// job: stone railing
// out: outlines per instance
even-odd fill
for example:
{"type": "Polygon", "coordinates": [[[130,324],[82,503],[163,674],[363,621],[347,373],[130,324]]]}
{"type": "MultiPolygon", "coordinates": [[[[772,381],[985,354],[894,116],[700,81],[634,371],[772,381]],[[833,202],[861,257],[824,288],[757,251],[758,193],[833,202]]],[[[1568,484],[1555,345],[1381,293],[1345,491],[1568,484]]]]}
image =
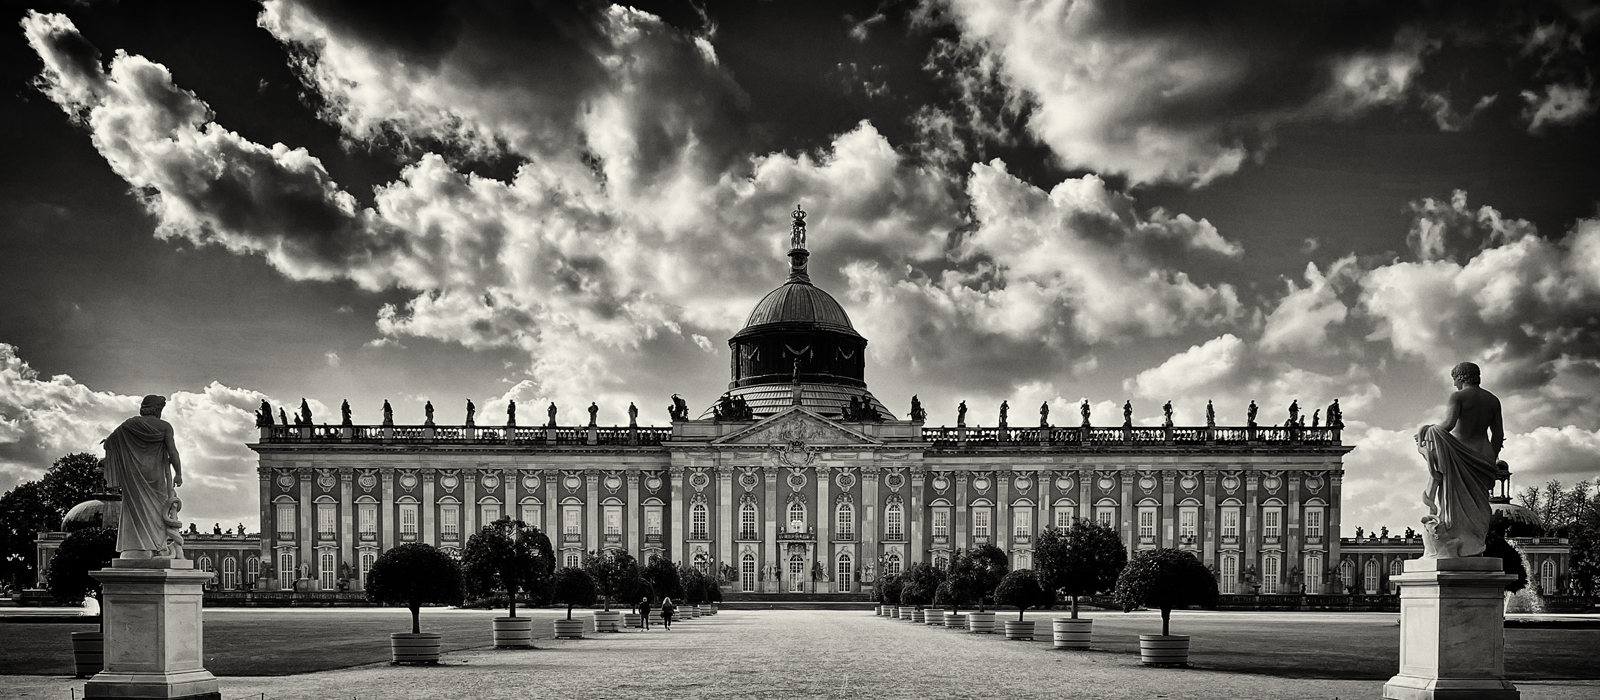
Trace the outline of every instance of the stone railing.
{"type": "Polygon", "coordinates": [[[1020,428],[950,427],[922,428],[922,439],[938,448],[996,445],[1251,445],[1340,445],[1341,429],[1323,426],[1300,428],[1258,426],[1254,427],[1210,426],[1191,427],[1169,426],[1129,426],[1109,427],[1024,427],[1020,428]]]}
{"type": "Polygon", "coordinates": [[[658,446],[671,438],[672,428],[625,426],[502,426],[444,425],[273,425],[259,427],[259,439],[262,444],[404,444],[542,446],[658,446]]]}

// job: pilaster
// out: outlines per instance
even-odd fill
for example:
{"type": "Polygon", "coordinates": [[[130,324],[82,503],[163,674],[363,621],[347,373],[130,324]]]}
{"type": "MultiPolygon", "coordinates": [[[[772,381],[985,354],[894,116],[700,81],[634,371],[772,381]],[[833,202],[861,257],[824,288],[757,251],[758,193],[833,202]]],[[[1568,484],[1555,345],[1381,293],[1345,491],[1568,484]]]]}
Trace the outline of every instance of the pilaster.
{"type": "Polygon", "coordinates": [[[712,507],[712,513],[716,523],[715,531],[717,535],[717,558],[719,563],[739,567],[734,555],[734,536],[735,522],[738,512],[733,493],[733,471],[725,467],[720,467],[716,470],[717,498],[712,507]]]}
{"type": "Polygon", "coordinates": [[[963,550],[970,549],[970,537],[968,483],[970,473],[965,470],[959,470],[955,472],[956,486],[955,492],[956,496],[953,508],[956,549],[963,550]]]}
{"type": "Polygon", "coordinates": [[[422,480],[422,497],[418,516],[420,521],[420,540],[432,546],[438,546],[438,541],[435,535],[436,511],[437,506],[435,498],[435,470],[431,468],[419,469],[419,476],[422,480]]]}
{"type": "Polygon", "coordinates": [[[1203,544],[1204,550],[1204,563],[1220,568],[1217,549],[1220,530],[1216,503],[1217,493],[1217,474],[1213,471],[1207,471],[1204,476],[1203,510],[1197,534],[1203,544]]]}
{"type": "Polygon", "coordinates": [[[1241,565],[1241,572],[1245,566],[1255,567],[1259,583],[1264,572],[1258,557],[1259,529],[1258,523],[1260,518],[1257,491],[1259,475],[1253,470],[1246,470],[1243,475],[1246,489],[1246,497],[1242,538],[1244,544],[1243,561],[1241,565]]]}
{"type": "Polygon", "coordinates": [[[997,546],[1009,555],[1013,554],[1011,545],[1011,509],[1009,493],[1012,479],[1012,472],[1005,470],[996,470],[994,474],[994,478],[996,498],[994,524],[995,529],[992,540],[997,546]]]}
{"type": "Polygon", "coordinates": [[[460,524],[461,530],[460,535],[463,545],[477,530],[477,500],[476,491],[478,483],[479,470],[472,467],[462,468],[460,476],[463,486],[463,494],[461,508],[460,524]]]}
{"type": "Polygon", "coordinates": [[[926,520],[924,491],[925,487],[925,469],[920,466],[913,466],[908,471],[907,478],[909,482],[910,502],[906,515],[911,537],[911,562],[920,563],[928,561],[927,541],[925,536],[924,525],[926,520]]]}
{"type": "Polygon", "coordinates": [[[627,538],[627,550],[637,561],[641,555],[641,530],[640,523],[642,516],[638,499],[640,480],[640,475],[638,471],[628,471],[625,476],[625,489],[624,498],[626,505],[624,515],[627,538]]]}
{"type": "Polygon", "coordinates": [[[586,551],[599,552],[601,535],[600,526],[600,499],[598,489],[600,474],[597,469],[588,469],[584,471],[585,491],[585,531],[586,551]]]}
{"type": "Polygon", "coordinates": [[[1161,540],[1159,546],[1164,547],[1177,547],[1179,544],[1175,529],[1176,510],[1175,475],[1171,470],[1162,470],[1160,476],[1163,489],[1161,520],[1161,540]]]}
{"type": "Polygon", "coordinates": [[[293,578],[297,580],[309,576],[308,562],[314,558],[315,519],[314,505],[312,499],[312,483],[315,471],[307,466],[296,469],[300,495],[299,517],[300,521],[300,547],[296,557],[298,569],[293,578]]]}
{"type": "Polygon", "coordinates": [[[354,569],[357,565],[354,556],[355,525],[352,486],[354,470],[350,467],[339,467],[337,471],[339,486],[339,506],[340,510],[338,540],[340,564],[348,564],[354,569]]]}
{"type": "Polygon", "coordinates": [[[1120,501],[1119,516],[1120,527],[1119,534],[1128,545],[1130,560],[1137,551],[1138,539],[1135,523],[1136,514],[1132,504],[1132,496],[1135,477],[1135,472],[1131,470],[1124,470],[1120,474],[1121,497],[1120,501]]]}
{"type": "Polygon", "coordinates": [[[381,510],[379,516],[382,529],[382,547],[385,552],[396,545],[396,525],[397,517],[394,498],[394,467],[381,467],[379,471],[381,479],[381,510]]]}
{"type": "Polygon", "coordinates": [[[664,517],[664,521],[670,522],[671,540],[674,544],[668,556],[672,560],[682,563],[688,562],[689,509],[685,500],[684,485],[684,467],[676,465],[669,467],[671,502],[667,507],[668,517],[664,517]]]}

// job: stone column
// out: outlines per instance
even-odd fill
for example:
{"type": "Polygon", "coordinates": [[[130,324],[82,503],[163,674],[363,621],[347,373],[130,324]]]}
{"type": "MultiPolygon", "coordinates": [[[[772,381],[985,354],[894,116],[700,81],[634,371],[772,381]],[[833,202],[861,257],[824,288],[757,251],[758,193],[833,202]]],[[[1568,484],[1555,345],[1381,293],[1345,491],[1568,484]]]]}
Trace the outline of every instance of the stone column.
{"type": "Polygon", "coordinates": [[[601,539],[600,522],[600,501],[598,486],[600,475],[598,470],[589,469],[584,472],[586,486],[584,511],[586,516],[585,526],[587,551],[599,552],[601,539]]]}
{"type": "Polygon", "coordinates": [[[190,560],[116,560],[112,567],[90,572],[103,586],[104,667],[84,685],[84,698],[174,698],[219,700],[219,682],[203,665],[203,628],[201,620],[203,585],[214,578],[213,573],[194,570],[190,560]]]}
{"type": "Polygon", "coordinates": [[[477,510],[477,502],[476,491],[479,472],[476,468],[468,467],[461,470],[460,477],[463,485],[462,510],[459,523],[461,530],[460,535],[462,544],[476,532],[477,510]]]}
{"type": "Polygon", "coordinates": [[[354,556],[355,525],[352,487],[353,469],[349,467],[338,467],[340,517],[338,537],[340,564],[349,564],[359,574],[354,556]]]}
{"type": "MultiPolygon", "coordinates": [[[[764,465],[761,469],[764,485],[764,521],[763,526],[766,562],[761,564],[763,572],[767,566],[779,567],[775,570],[782,570],[783,564],[780,558],[780,551],[777,539],[778,529],[777,508],[777,468],[764,465]]],[[[782,588],[768,577],[766,583],[769,592],[782,590],[782,588]]],[[[787,571],[783,580],[787,581],[787,571]]]]}
{"type": "Polygon", "coordinates": [[[689,529],[687,505],[684,492],[684,467],[676,465],[669,467],[671,502],[667,507],[669,516],[663,520],[671,523],[671,541],[675,543],[668,555],[670,559],[679,562],[687,562],[689,529]]]}
{"type": "Polygon", "coordinates": [[[1163,490],[1160,537],[1159,546],[1176,548],[1180,545],[1175,528],[1176,511],[1175,486],[1175,474],[1164,469],[1161,473],[1161,482],[1163,490]]]}
{"type": "MultiPolygon", "coordinates": [[[[1285,574],[1290,566],[1302,567],[1302,584],[1307,580],[1311,573],[1303,570],[1302,543],[1303,542],[1300,522],[1301,505],[1299,495],[1299,485],[1304,473],[1290,470],[1285,472],[1284,478],[1288,485],[1288,497],[1286,507],[1286,553],[1285,574]]],[[[1299,594],[1299,590],[1292,590],[1291,593],[1299,594]]]]}
{"type": "Polygon", "coordinates": [[[965,470],[955,471],[956,487],[955,491],[956,497],[953,505],[954,519],[955,548],[963,550],[969,549],[970,536],[969,513],[968,486],[969,472],[965,470]]]}
{"type": "Polygon", "coordinates": [[[1055,496],[1053,496],[1055,475],[1054,471],[1042,470],[1031,474],[1035,481],[1035,492],[1037,499],[1037,509],[1033,530],[1030,534],[1035,538],[1029,542],[1036,542],[1037,534],[1046,527],[1054,524],[1053,503],[1055,496]]]}
{"type": "Polygon", "coordinates": [[[300,544],[296,559],[297,569],[293,579],[301,578],[300,568],[305,568],[308,562],[315,554],[314,544],[315,532],[315,514],[311,488],[315,470],[307,467],[297,469],[300,497],[300,544]]]}
{"type": "MultiPolygon", "coordinates": [[[[831,567],[831,542],[832,508],[830,502],[831,468],[825,465],[818,464],[815,469],[816,485],[817,561],[821,561],[825,570],[831,578],[835,573],[831,567]]],[[[819,582],[825,588],[826,582],[819,582]]]]}
{"type": "MultiPolygon", "coordinates": [[[[258,495],[260,507],[260,516],[258,529],[260,533],[259,544],[261,565],[264,567],[268,565],[276,566],[272,552],[272,544],[275,540],[277,529],[275,519],[276,514],[271,499],[272,480],[274,476],[272,468],[259,465],[258,470],[258,495]]],[[[256,581],[249,582],[254,585],[256,581]]]]}
{"type": "MultiPolygon", "coordinates": [[[[862,520],[861,525],[862,563],[871,562],[876,567],[882,552],[878,544],[880,531],[876,516],[879,506],[879,469],[876,465],[862,466],[862,520]]],[[[882,575],[881,567],[874,569],[874,577],[882,575]]]]}
{"type": "Polygon", "coordinates": [[[1011,472],[998,470],[993,473],[996,492],[995,514],[993,519],[994,531],[992,540],[996,546],[1006,552],[1013,566],[1015,561],[1010,543],[1010,499],[1009,495],[1011,476],[1011,472]]]}
{"type": "Polygon", "coordinates": [[[1129,470],[1125,470],[1120,473],[1121,498],[1119,534],[1123,537],[1128,544],[1130,558],[1137,552],[1138,542],[1135,519],[1137,516],[1133,509],[1132,496],[1135,473],[1129,470]]]}
{"type": "Polygon", "coordinates": [[[641,557],[641,530],[640,523],[642,516],[638,502],[638,494],[640,482],[640,474],[636,471],[629,471],[625,476],[625,508],[624,517],[627,541],[627,552],[637,560],[641,557]]]}
{"type": "Polygon", "coordinates": [[[908,470],[907,476],[910,496],[909,507],[906,512],[907,525],[910,529],[911,541],[910,562],[919,563],[927,561],[927,543],[924,532],[925,512],[924,490],[925,486],[925,471],[923,467],[917,466],[908,470]]]}
{"type": "MultiPolygon", "coordinates": [[[[1326,510],[1324,527],[1326,540],[1328,544],[1328,556],[1326,565],[1338,572],[1341,561],[1341,527],[1340,520],[1342,481],[1343,471],[1335,471],[1330,474],[1329,504],[1326,510]]],[[[1340,586],[1347,586],[1354,582],[1342,582],[1340,586]]],[[[1344,593],[1345,589],[1341,588],[1334,593],[1344,593]]]]}
{"type": "Polygon", "coordinates": [[[394,467],[384,467],[379,469],[381,480],[381,505],[380,520],[382,528],[382,549],[386,551],[395,546],[397,530],[397,517],[394,499],[394,467]]]}
{"type": "Polygon", "coordinates": [[[1204,476],[1203,510],[1200,519],[1198,536],[1202,538],[1204,550],[1204,563],[1215,566],[1220,570],[1220,563],[1218,557],[1218,549],[1220,528],[1217,523],[1219,517],[1216,504],[1217,488],[1217,473],[1208,471],[1204,476]]]}
{"type": "Polygon", "coordinates": [[[418,517],[420,521],[420,541],[433,546],[438,546],[438,541],[435,536],[436,506],[434,490],[436,474],[434,469],[425,468],[418,471],[422,482],[422,498],[418,510],[418,517]]]}
{"type": "Polygon", "coordinates": [[[1086,521],[1092,521],[1094,502],[1093,494],[1093,488],[1096,476],[1092,468],[1084,466],[1077,471],[1077,483],[1080,494],[1078,500],[1079,518],[1086,521]]]}
{"type": "Polygon", "coordinates": [[[500,475],[504,489],[502,515],[515,520],[520,520],[520,502],[516,495],[522,473],[514,466],[501,470],[500,475]]]}
{"type": "Polygon", "coordinates": [[[1516,580],[1514,575],[1503,573],[1500,559],[1489,557],[1462,557],[1446,559],[1414,559],[1404,562],[1404,573],[1391,579],[1401,587],[1401,626],[1399,672],[1384,685],[1383,697],[1392,700],[1439,700],[1450,698],[1517,700],[1521,694],[1504,675],[1503,589],[1506,583],[1516,580]]]}
{"type": "Polygon", "coordinates": [[[545,521],[544,531],[556,546],[558,559],[562,539],[559,489],[560,471],[554,469],[544,470],[544,484],[543,513],[545,521]]]}
{"type": "Polygon", "coordinates": [[[1254,566],[1258,576],[1258,586],[1264,571],[1257,560],[1259,536],[1258,532],[1259,510],[1257,496],[1258,473],[1253,470],[1246,470],[1243,475],[1246,491],[1246,497],[1241,537],[1243,545],[1243,560],[1240,565],[1241,573],[1246,566],[1254,566]]]}
{"type": "Polygon", "coordinates": [[[720,563],[738,567],[738,562],[734,561],[734,536],[735,522],[738,512],[734,499],[732,470],[724,466],[716,469],[717,498],[712,510],[716,519],[717,545],[717,558],[720,563]]]}

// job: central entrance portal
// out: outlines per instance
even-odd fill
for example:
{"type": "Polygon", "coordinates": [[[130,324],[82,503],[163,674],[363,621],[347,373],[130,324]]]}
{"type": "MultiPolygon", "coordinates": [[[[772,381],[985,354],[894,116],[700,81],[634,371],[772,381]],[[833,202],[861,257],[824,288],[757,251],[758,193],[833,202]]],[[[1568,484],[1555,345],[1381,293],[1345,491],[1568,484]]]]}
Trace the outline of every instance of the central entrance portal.
{"type": "Polygon", "coordinates": [[[790,555],[789,560],[789,566],[790,582],[789,591],[797,593],[804,592],[804,581],[803,577],[805,568],[805,560],[802,554],[795,552],[790,555]]]}

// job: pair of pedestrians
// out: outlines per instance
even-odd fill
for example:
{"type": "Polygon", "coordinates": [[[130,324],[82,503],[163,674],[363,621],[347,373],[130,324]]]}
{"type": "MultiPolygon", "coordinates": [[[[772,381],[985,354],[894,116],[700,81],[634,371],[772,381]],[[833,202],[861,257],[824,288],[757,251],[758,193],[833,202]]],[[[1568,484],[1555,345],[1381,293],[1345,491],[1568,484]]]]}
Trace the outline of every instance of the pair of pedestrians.
{"type": "MultiPolygon", "coordinates": [[[[662,626],[670,632],[672,620],[675,613],[676,607],[670,598],[664,598],[661,608],[662,626]]],[[[650,630],[651,614],[651,606],[648,596],[641,599],[638,607],[641,614],[643,629],[650,630]]]]}

